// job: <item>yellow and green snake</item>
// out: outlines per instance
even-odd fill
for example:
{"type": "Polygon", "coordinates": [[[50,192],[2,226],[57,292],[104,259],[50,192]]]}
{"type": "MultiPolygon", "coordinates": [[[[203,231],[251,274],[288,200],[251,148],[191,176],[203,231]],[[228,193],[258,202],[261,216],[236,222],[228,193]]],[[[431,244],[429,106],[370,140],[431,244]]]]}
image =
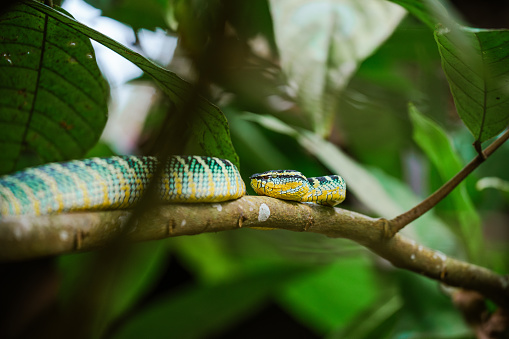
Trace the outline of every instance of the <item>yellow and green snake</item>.
{"type": "MultiPolygon", "coordinates": [[[[139,200],[154,174],[159,162],[155,157],[115,156],[107,158],[95,158],[48,164],[23,170],[0,178],[0,216],[19,215],[43,215],[73,211],[79,211],[128,208],[133,207],[139,200]]],[[[246,187],[236,166],[227,160],[213,157],[197,156],[173,156],[164,162],[163,174],[158,179],[159,195],[162,201],[185,203],[219,202],[237,199],[246,194],[246,187]]],[[[338,175],[310,178],[306,178],[301,172],[290,170],[277,170],[256,174],[250,177],[252,187],[259,194],[287,200],[318,203],[324,205],[333,206],[345,200],[346,188],[344,180],[338,175]]]]}

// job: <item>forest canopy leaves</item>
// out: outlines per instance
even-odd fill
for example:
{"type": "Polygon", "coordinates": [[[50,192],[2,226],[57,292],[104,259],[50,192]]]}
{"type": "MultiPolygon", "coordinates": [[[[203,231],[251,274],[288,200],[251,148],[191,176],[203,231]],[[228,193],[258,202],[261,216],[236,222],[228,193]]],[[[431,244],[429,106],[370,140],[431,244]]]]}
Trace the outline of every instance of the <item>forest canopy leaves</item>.
{"type": "Polygon", "coordinates": [[[107,114],[108,86],[101,74],[96,62],[94,52],[89,39],[78,31],[72,30],[58,21],[23,4],[18,4],[0,18],[1,35],[0,40],[0,127],[0,174],[29,166],[52,161],[60,161],[83,156],[97,141],[106,123],[107,114]]]}
{"type": "Polygon", "coordinates": [[[329,134],[333,117],[337,107],[338,96],[356,70],[359,64],[377,48],[393,31],[406,12],[399,6],[381,0],[339,1],[279,0],[270,2],[276,40],[281,58],[282,67],[290,83],[295,89],[297,101],[309,118],[313,130],[322,135],[329,134]]]}
{"type": "MultiPolygon", "coordinates": [[[[174,118],[178,115],[183,115],[187,117],[187,125],[172,126],[172,133],[166,136],[181,139],[185,136],[186,143],[184,147],[183,153],[201,155],[210,155],[228,159],[238,166],[239,160],[231,141],[227,120],[219,108],[208,101],[198,93],[194,87],[173,73],[159,66],[141,55],[110,38],[76,21],[70,17],[62,14],[45,5],[30,0],[27,4],[83,34],[109,48],[133,63],[154,79],[176,108],[173,112],[174,118]],[[188,110],[193,107],[192,113],[188,110]]],[[[184,119],[173,119],[173,121],[179,121],[184,119]]]]}
{"type": "Polygon", "coordinates": [[[458,113],[461,118],[478,142],[483,142],[495,136],[507,127],[509,123],[509,30],[485,30],[469,28],[462,28],[460,32],[466,39],[469,45],[455,39],[457,30],[436,30],[435,35],[442,61],[442,66],[447,77],[458,113]]]}

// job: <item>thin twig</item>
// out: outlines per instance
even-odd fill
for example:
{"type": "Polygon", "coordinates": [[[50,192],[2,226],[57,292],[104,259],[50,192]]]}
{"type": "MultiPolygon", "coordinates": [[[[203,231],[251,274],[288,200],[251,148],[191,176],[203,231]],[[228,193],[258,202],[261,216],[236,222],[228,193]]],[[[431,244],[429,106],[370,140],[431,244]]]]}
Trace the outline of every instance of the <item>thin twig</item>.
{"type": "Polygon", "coordinates": [[[402,214],[389,221],[389,236],[393,236],[407,225],[421,216],[432,208],[444,198],[455,188],[486,159],[508,139],[509,139],[509,130],[506,130],[503,134],[485,149],[482,153],[478,155],[458,173],[431,195],[416,206],[402,214]]]}

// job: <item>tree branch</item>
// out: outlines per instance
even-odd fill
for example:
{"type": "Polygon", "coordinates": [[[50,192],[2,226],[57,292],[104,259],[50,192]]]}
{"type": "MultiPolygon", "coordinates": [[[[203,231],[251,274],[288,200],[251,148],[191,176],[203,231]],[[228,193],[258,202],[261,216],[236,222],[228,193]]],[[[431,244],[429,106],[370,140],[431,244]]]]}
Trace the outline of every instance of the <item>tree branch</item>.
{"type": "Polygon", "coordinates": [[[509,307],[509,277],[498,275],[488,269],[450,258],[443,254],[425,247],[399,234],[391,238],[386,237],[388,221],[384,219],[375,219],[347,210],[285,201],[266,197],[246,196],[234,201],[210,204],[171,204],[152,209],[150,215],[144,215],[142,219],[136,220],[136,226],[124,234],[122,230],[131,215],[130,211],[112,211],[62,214],[38,217],[9,217],[0,220],[0,260],[20,260],[66,253],[85,251],[107,246],[120,236],[130,241],[145,241],[177,236],[232,230],[247,227],[262,229],[285,229],[290,231],[319,233],[330,237],[351,239],[391,262],[394,266],[421,274],[449,285],[479,292],[501,306],[509,307]]]}
{"type": "Polygon", "coordinates": [[[404,213],[390,220],[389,225],[388,236],[392,236],[409,224],[431,209],[450,193],[456,187],[485,160],[509,138],[509,130],[506,130],[503,134],[478,155],[458,173],[431,195],[416,206],[404,213]]]}

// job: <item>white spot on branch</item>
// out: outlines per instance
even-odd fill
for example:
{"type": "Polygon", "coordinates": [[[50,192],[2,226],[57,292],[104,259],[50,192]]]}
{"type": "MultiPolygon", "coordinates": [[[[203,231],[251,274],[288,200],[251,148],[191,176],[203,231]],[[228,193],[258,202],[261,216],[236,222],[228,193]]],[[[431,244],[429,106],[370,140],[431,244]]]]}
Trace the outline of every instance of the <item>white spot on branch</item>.
{"type": "Polygon", "coordinates": [[[259,222],[263,222],[267,220],[270,216],[270,210],[268,206],[264,203],[262,203],[259,208],[258,220],[259,222]]]}
{"type": "Polygon", "coordinates": [[[63,230],[61,232],[60,230],[59,237],[61,241],[67,241],[69,237],[69,235],[67,231],[63,230]]]}
{"type": "Polygon", "coordinates": [[[220,204],[212,204],[213,208],[214,206],[220,213],[222,210],[222,205],[220,204]]]}
{"type": "Polygon", "coordinates": [[[438,258],[444,262],[446,261],[447,257],[445,254],[439,251],[435,251],[435,253],[433,257],[434,258],[438,257],[438,258]]]}
{"type": "Polygon", "coordinates": [[[21,229],[19,228],[15,228],[13,232],[14,232],[14,235],[16,239],[21,240],[21,239],[23,235],[23,233],[21,229]]]}
{"type": "Polygon", "coordinates": [[[25,218],[20,218],[18,226],[13,231],[14,235],[17,240],[22,240],[26,234],[29,234],[31,229],[31,225],[29,221],[25,218]]]}
{"type": "Polygon", "coordinates": [[[186,221],[187,220],[183,219],[180,226],[183,227],[186,225],[186,221]]]}
{"type": "Polygon", "coordinates": [[[118,218],[118,219],[120,222],[120,227],[121,227],[125,226],[129,219],[129,216],[127,215],[120,215],[118,218]]]}

